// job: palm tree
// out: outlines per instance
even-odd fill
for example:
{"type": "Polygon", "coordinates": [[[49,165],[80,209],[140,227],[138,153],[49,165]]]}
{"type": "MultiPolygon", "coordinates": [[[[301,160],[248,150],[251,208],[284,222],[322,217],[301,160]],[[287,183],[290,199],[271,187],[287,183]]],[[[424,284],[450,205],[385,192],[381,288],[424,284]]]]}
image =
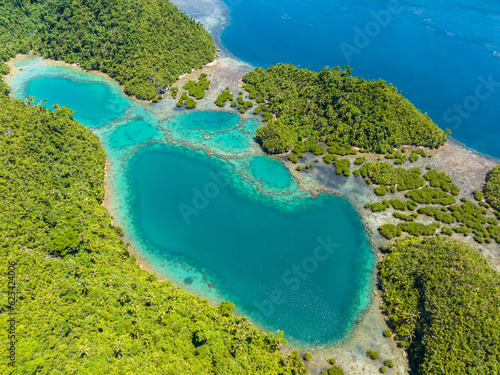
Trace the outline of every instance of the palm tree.
{"type": "Polygon", "coordinates": [[[126,292],[122,292],[119,297],[119,302],[120,302],[122,306],[127,303],[130,302],[130,298],[126,292]]]}
{"type": "Polygon", "coordinates": [[[85,342],[79,346],[79,356],[82,357],[89,356],[89,353],[90,349],[86,342],[85,342]]]}
{"type": "Polygon", "coordinates": [[[123,354],[123,343],[119,340],[117,340],[114,345],[113,354],[116,359],[119,355],[121,357],[123,354]]]}
{"type": "Polygon", "coordinates": [[[86,296],[87,295],[89,291],[88,286],[88,284],[84,281],[81,286],[80,290],[82,295],[86,296]]]}
{"type": "Polygon", "coordinates": [[[136,339],[138,339],[143,332],[139,327],[138,321],[136,321],[133,328],[131,332],[132,337],[136,339]]]}

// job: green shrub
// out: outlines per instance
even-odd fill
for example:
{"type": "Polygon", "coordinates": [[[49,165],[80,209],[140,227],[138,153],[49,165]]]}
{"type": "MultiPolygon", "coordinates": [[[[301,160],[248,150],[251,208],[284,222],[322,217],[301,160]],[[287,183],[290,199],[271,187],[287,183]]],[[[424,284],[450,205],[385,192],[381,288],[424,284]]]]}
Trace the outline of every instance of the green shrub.
{"type": "Polygon", "coordinates": [[[310,361],[311,357],[311,354],[309,353],[305,353],[303,356],[304,360],[309,361],[310,361]]]}
{"type": "Polygon", "coordinates": [[[176,98],[179,88],[177,87],[172,87],[171,90],[171,95],[173,99],[177,99],[176,98]]]}
{"type": "Polygon", "coordinates": [[[449,210],[459,223],[464,224],[468,228],[472,230],[477,234],[483,236],[488,237],[488,231],[485,224],[490,224],[497,225],[498,220],[494,218],[490,218],[486,216],[488,214],[488,210],[473,203],[468,201],[467,201],[459,205],[452,205],[448,206],[449,210]]]}
{"type": "Polygon", "coordinates": [[[453,234],[453,230],[451,228],[447,227],[443,227],[441,230],[441,232],[443,235],[452,236],[453,234]]]}
{"type": "Polygon", "coordinates": [[[431,187],[440,187],[443,191],[448,192],[456,196],[460,190],[458,186],[452,183],[452,177],[448,176],[443,172],[439,173],[435,170],[431,170],[424,175],[424,177],[429,183],[431,187]]]}
{"type": "Polygon", "coordinates": [[[379,371],[382,373],[386,373],[387,372],[387,368],[384,366],[382,366],[379,371]]]}
{"type": "Polygon", "coordinates": [[[322,147],[318,145],[315,145],[311,147],[310,150],[312,152],[316,155],[323,155],[325,153],[325,149],[322,147]]]}
{"type": "Polygon", "coordinates": [[[443,212],[440,208],[432,206],[426,206],[418,209],[418,213],[433,217],[437,220],[447,224],[451,224],[456,222],[456,219],[454,215],[449,213],[443,212]]]}
{"type": "Polygon", "coordinates": [[[366,353],[369,358],[373,360],[380,358],[380,354],[377,352],[370,349],[366,353]]]}
{"type": "Polygon", "coordinates": [[[389,329],[385,329],[383,333],[385,337],[391,337],[392,335],[392,331],[389,329]]]}
{"type": "Polygon", "coordinates": [[[425,184],[425,179],[420,176],[422,171],[418,168],[412,168],[408,170],[401,168],[395,168],[390,164],[386,162],[378,162],[374,164],[369,163],[365,165],[366,169],[366,174],[369,176],[371,180],[380,185],[397,185],[397,190],[400,191],[419,188],[425,184]]]}
{"type": "MultiPolygon", "coordinates": [[[[356,155],[358,151],[354,150],[353,150],[351,146],[344,146],[337,144],[333,142],[328,142],[328,143],[331,147],[328,148],[328,153],[342,156],[349,155],[356,155]]],[[[359,158],[355,160],[362,159],[364,158],[359,158]]],[[[362,163],[363,162],[359,163],[362,164],[362,163]]]]}
{"type": "Polygon", "coordinates": [[[425,150],[421,149],[416,149],[412,151],[413,154],[417,154],[423,156],[421,157],[425,157],[427,156],[427,152],[426,154],[425,150]]]}
{"type": "Polygon", "coordinates": [[[334,160],[333,162],[336,168],[336,173],[337,175],[344,174],[344,176],[348,176],[350,175],[350,171],[349,167],[350,165],[350,161],[347,159],[336,159],[338,160],[334,160]]]}
{"type": "Polygon", "coordinates": [[[305,168],[308,169],[310,169],[312,167],[312,163],[308,163],[305,168]]]}
{"type": "Polygon", "coordinates": [[[479,202],[480,201],[482,201],[484,197],[484,193],[481,192],[477,190],[475,190],[473,191],[474,199],[479,202]]]}
{"type": "Polygon", "coordinates": [[[302,168],[299,164],[296,168],[297,171],[301,171],[302,169],[302,168]]]}
{"type": "Polygon", "coordinates": [[[395,212],[393,213],[393,217],[394,217],[407,222],[413,222],[415,219],[417,217],[413,215],[415,214],[410,215],[406,215],[399,212],[395,212]]]}
{"type": "Polygon", "coordinates": [[[360,165],[364,163],[365,161],[365,157],[357,157],[354,162],[355,165],[360,165]]]}
{"type": "Polygon", "coordinates": [[[386,195],[387,192],[385,186],[380,186],[375,189],[375,194],[378,196],[382,196],[386,195]]]}
{"type": "Polygon", "coordinates": [[[336,363],[336,359],[335,358],[331,358],[327,361],[332,365],[334,365],[336,363]]]}
{"type": "Polygon", "coordinates": [[[390,206],[390,204],[386,200],[383,202],[378,202],[369,204],[369,206],[367,205],[364,206],[367,207],[371,208],[372,212],[378,212],[383,211],[389,208],[390,206]]]}
{"type": "Polygon", "coordinates": [[[289,160],[293,163],[298,163],[298,157],[296,155],[293,155],[289,156],[288,160],[289,160]]]}
{"type": "Polygon", "coordinates": [[[425,204],[434,204],[449,205],[456,202],[456,198],[440,189],[433,188],[428,186],[423,187],[423,188],[407,192],[405,196],[409,198],[418,203],[425,204]]]}
{"type": "MultiPolygon", "coordinates": [[[[215,102],[216,105],[220,107],[223,107],[226,102],[230,99],[231,94],[229,88],[225,88],[227,89],[223,91],[222,92],[218,97],[215,102]]],[[[256,114],[254,110],[254,113],[257,115],[260,111],[260,107],[258,107],[258,111],[259,110],[256,114]]]]}
{"type": "Polygon", "coordinates": [[[402,233],[402,229],[398,226],[396,226],[392,224],[385,224],[378,228],[378,229],[382,236],[383,236],[388,239],[392,239],[396,237],[399,237],[402,233]]]}
{"type": "Polygon", "coordinates": [[[185,105],[186,103],[186,108],[191,109],[196,107],[196,101],[190,98],[188,98],[187,100],[186,98],[185,105]]]}
{"type": "Polygon", "coordinates": [[[330,154],[326,154],[328,155],[323,156],[323,161],[327,164],[329,164],[334,163],[332,162],[339,159],[335,156],[330,154]]]}
{"type": "Polygon", "coordinates": [[[366,164],[366,168],[368,177],[375,183],[381,185],[392,185],[398,182],[396,170],[394,169],[392,165],[386,162],[378,162],[374,164],[366,164]]]}
{"type": "Polygon", "coordinates": [[[407,206],[407,202],[402,201],[398,199],[390,199],[389,202],[395,210],[399,210],[404,211],[408,209],[407,206]]]}
{"type": "Polygon", "coordinates": [[[394,364],[392,360],[388,359],[384,361],[384,366],[386,366],[390,368],[393,368],[394,366],[394,364]]]}
{"type": "Polygon", "coordinates": [[[461,226],[457,227],[453,227],[453,231],[457,233],[464,234],[462,235],[467,236],[471,234],[472,233],[472,229],[468,228],[465,226],[461,226]]]}
{"type": "Polygon", "coordinates": [[[440,227],[440,224],[435,222],[431,224],[427,225],[421,223],[413,222],[408,223],[399,223],[398,226],[401,230],[410,234],[414,236],[429,236],[434,235],[436,230],[440,227]]]}
{"type": "Polygon", "coordinates": [[[328,375],[344,375],[345,373],[342,367],[338,366],[333,366],[328,369],[328,375]]]}

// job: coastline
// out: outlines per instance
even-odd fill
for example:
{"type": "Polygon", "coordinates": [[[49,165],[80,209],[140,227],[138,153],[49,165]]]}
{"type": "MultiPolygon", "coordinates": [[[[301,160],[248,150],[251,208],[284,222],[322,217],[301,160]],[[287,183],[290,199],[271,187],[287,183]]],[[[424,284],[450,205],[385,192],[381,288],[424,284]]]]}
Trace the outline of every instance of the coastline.
{"type": "MultiPolygon", "coordinates": [[[[378,373],[378,368],[365,354],[366,349],[374,348],[395,362],[396,366],[390,373],[406,374],[408,370],[405,352],[396,346],[393,340],[382,338],[382,329],[385,325],[385,318],[379,307],[380,301],[378,290],[374,289],[371,303],[345,342],[313,349],[313,360],[306,364],[312,373],[318,373],[325,367],[327,358],[335,357],[348,373],[378,373]]],[[[447,144],[434,154],[432,159],[425,159],[436,166],[439,171],[446,171],[463,190],[478,189],[482,184],[487,166],[499,163],[498,159],[483,155],[450,138],[447,144]]],[[[195,111],[219,109],[213,105],[213,101],[219,92],[227,86],[235,87],[234,77],[249,69],[249,65],[234,58],[221,47],[221,58],[206,65],[203,69],[181,76],[175,85],[179,85],[186,80],[191,79],[194,73],[209,72],[213,83],[206,99],[199,103],[195,111]]],[[[361,206],[365,202],[363,194],[354,195],[363,185],[349,180],[350,185],[337,186],[337,179],[333,178],[333,183],[324,185],[325,192],[337,192],[349,201],[357,211],[370,236],[374,252],[377,253],[377,242],[384,243],[384,239],[377,239],[379,222],[389,222],[388,218],[382,214],[373,214],[361,206]]],[[[103,205],[114,218],[117,208],[116,203],[113,197],[114,192],[110,174],[111,164],[107,159],[105,169],[105,196],[103,205]]],[[[302,174],[290,169],[292,176],[310,189],[322,191],[321,178],[316,181],[308,181],[302,174]]],[[[160,281],[170,279],[158,272],[133,249],[138,265],[143,269],[157,276],[160,281]]],[[[48,59],[48,61],[78,68],[83,71],[103,76],[117,82],[106,74],[99,71],[86,71],[77,65],[48,59]]],[[[173,100],[168,95],[159,102],[159,109],[165,110],[167,106],[173,106],[173,100]]],[[[483,255],[492,257],[489,263],[495,262],[496,268],[500,267],[500,254],[492,252],[483,255]]],[[[296,348],[287,345],[281,352],[288,353],[296,348]]],[[[6,75],[7,84],[16,73],[6,75]]],[[[322,180],[329,180],[328,171],[322,180]]],[[[173,284],[178,287],[187,290],[185,286],[173,284]]],[[[213,3],[218,1],[208,0],[204,3],[213,3]]],[[[140,102],[145,102],[134,97],[130,97],[140,102]]],[[[170,113],[176,113],[169,109],[170,113]]],[[[285,165],[291,164],[285,161],[285,165]]]]}
{"type": "MultiPolygon", "coordinates": [[[[60,60],[56,60],[46,57],[44,57],[40,54],[31,51],[27,54],[17,54],[5,62],[11,71],[3,77],[3,81],[10,86],[11,81],[18,72],[23,70],[17,67],[16,62],[17,62],[25,58],[38,57],[44,60],[44,62],[60,65],[71,68],[75,68],[83,72],[92,74],[111,81],[120,87],[121,93],[125,96],[137,102],[145,104],[154,102],[151,100],[145,100],[139,99],[135,96],[125,94],[124,85],[119,82],[108,74],[98,70],[87,70],[81,67],[80,63],[69,63],[60,60]]],[[[204,65],[202,69],[192,69],[190,73],[185,73],[178,77],[177,81],[172,84],[173,85],[183,78],[187,77],[196,72],[202,72],[206,68],[216,67],[220,59],[216,57],[214,60],[204,65]]],[[[169,94],[165,94],[162,99],[162,101],[168,98],[169,94]]]]}

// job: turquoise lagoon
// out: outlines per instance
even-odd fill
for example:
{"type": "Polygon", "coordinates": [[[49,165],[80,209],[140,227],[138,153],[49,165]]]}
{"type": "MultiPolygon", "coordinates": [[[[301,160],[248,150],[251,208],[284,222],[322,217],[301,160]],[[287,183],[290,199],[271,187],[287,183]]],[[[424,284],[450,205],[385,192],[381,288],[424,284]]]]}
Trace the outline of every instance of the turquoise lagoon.
{"type": "Polygon", "coordinates": [[[154,104],[139,103],[126,98],[117,84],[103,77],[82,72],[75,68],[67,67],[32,58],[18,61],[23,70],[15,75],[11,82],[15,97],[34,96],[51,104],[67,105],[78,112],[74,116],[98,135],[111,162],[111,182],[114,193],[115,214],[143,259],[175,283],[205,298],[232,301],[240,312],[250,316],[254,322],[271,331],[283,330],[287,338],[297,345],[317,345],[340,340],[351,332],[355,322],[370,302],[375,259],[365,231],[354,209],[345,199],[326,195],[314,199],[299,187],[280,160],[264,155],[252,140],[258,121],[244,120],[237,114],[218,111],[182,112],[173,111],[160,118],[150,110],[154,104]]]}

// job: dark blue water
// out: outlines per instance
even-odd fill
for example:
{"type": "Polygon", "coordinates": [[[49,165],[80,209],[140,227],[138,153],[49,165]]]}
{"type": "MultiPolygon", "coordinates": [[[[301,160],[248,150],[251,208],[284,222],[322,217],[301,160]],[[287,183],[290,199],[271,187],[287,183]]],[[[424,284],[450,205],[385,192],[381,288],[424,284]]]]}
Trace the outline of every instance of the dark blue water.
{"type": "Polygon", "coordinates": [[[224,0],[230,9],[231,23],[224,30],[221,37],[223,45],[236,56],[256,66],[266,67],[279,62],[291,63],[318,70],[325,66],[350,65],[354,70],[352,74],[370,79],[381,78],[392,83],[421,110],[427,113],[442,129],[451,128],[455,139],[485,154],[500,157],[500,122],[499,118],[500,90],[500,2],[492,0],[479,1],[465,0],[428,0],[400,2],[389,1],[305,0],[224,0]]]}

